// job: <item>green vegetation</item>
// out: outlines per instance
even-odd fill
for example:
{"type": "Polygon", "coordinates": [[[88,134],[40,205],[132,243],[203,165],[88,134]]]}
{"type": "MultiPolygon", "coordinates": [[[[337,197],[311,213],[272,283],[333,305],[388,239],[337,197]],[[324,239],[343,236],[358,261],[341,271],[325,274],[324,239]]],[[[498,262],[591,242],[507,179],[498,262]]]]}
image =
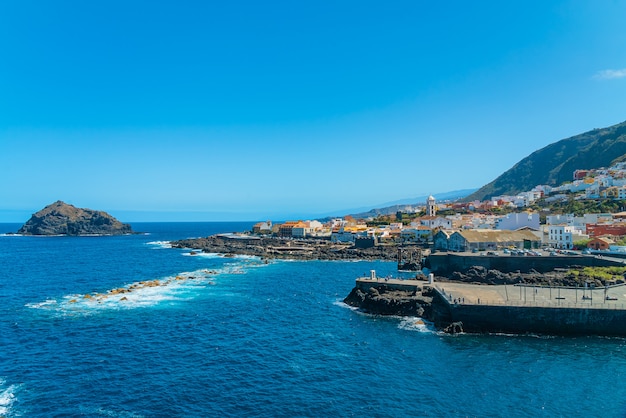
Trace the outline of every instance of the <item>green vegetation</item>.
{"type": "Polygon", "coordinates": [[[419,216],[423,216],[425,214],[423,212],[419,213],[404,213],[399,211],[392,215],[383,215],[383,214],[376,216],[373,220],[366,222],[367,226],[373,227],[378,226],[384,225],[388,225],[391,223],[400,222],[404,225],[408,225],[415,219],[419,216]]]}
{"type": "Polygon", "coordinates": [[[582,279],[582,278],[586,278],[594,280],[600,280],[603,282],[610,281],[616,279],[623,279],[626,272],[626,267],[585,267],[578,270],[571,270],[570,272],[574,277],[582,279]]]}
{"type": "Polygon", "coordinates": [[[589,239],[584,239],[582,240],[573,242],[573,244],[574,248],[578,249],[580,249],[578,250],[587,248],[588,243],[592,240],[589,239]]]}
{"type": "Polygon", "coordinates": [[[548,205],[539,203],[537,207],[544,208],[549,208],[550,212],[554,214],[573,214],[576,216],[581,216],[586,213],[590,214],[597,213],[614,213],[623,211],[626,206],[626,200],[598,199],[583,199],[577,200],[572,197],[566,202],[559,202],[548,205]]]}

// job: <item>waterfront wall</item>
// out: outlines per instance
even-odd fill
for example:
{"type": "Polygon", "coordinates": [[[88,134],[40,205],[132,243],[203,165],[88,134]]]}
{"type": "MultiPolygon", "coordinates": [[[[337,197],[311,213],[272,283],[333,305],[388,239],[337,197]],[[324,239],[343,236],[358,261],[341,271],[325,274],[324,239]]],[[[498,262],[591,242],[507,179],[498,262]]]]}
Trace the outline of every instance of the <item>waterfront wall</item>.
{"type": "Polygon", "coordinates": [[[532,270],[542,273],[550,272],[558,268],[567,268],[574,265],[588,267],[606,267],[611,266],[624,265],[622,261],[608,259],[589,256],[517,256],[503,255],[499,256],[479,255],[470,255],[451,253],[435,253],[428,256],[426,264],[434,273],[444,276],[450,274],[455,271],[465,271],[474,266],[482,266],[489,270],[493,269],[505,272],[515,272],[519,270],[522,273],[528,273],[532,270]]]}
{"type": "Polygon", "coordinates": [[[589,335],[622,336],[626,335],[626,310],[585,307],[568,308],[556,307],[514,306],[474,305],[452,304],[437,292],[433,303],[439,305],[439,309],[434,311],[442,315],[441,322],[462,322],[464,332],[489,333],[510,333],[514,334],[525,333],[561,335],[589,335]]]}

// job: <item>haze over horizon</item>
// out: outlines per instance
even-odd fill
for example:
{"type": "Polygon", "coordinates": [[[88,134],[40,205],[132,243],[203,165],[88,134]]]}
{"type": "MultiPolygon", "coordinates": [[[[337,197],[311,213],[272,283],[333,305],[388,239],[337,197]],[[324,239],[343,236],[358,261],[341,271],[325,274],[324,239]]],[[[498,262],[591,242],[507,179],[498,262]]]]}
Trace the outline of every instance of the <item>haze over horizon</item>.
{"type": "Polygon", "coordinates": [[[78,207],[107,211],[124,222],[163,220],[247,220],[281,219],[369,207],[406,198],[483,186],[533,152],[561,139],[626,120],[626,33],[623,29],[626,3],[569,1],[541,2],[447,2],[442,4],[404,1],[389,4],[349,1],[330,4],[315,2],[119,2],[97,3],[24,1],[0,4],[0,49],[5,65],[0,66],[0,222],[25,222],[31,214],[59,199],[78,207]]]}

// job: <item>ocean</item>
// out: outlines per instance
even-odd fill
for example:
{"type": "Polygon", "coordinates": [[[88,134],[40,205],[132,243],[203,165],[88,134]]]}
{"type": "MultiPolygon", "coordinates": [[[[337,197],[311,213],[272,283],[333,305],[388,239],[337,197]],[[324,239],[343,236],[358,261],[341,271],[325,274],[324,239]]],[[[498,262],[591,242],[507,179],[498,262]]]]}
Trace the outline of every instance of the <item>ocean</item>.
{"type": "MultiPolygon", "coordinates": [[[[354,285],[355,278],[375,269],[379,275],[397,275],[395,262],[370,262],[274,261],[266,264],[252,257],[227,258],[214,254],[193,255],[187,250],[169,248],[168,241],[251,229],[251,223],[132,223],[133,229],[143,234],[112,237],[32,237],[0,234],[0,417],[355,417],[432,417],[558,416],[625,417],[626,409],[626,338],[489,335],[444,335],[414,318],[368,316],[341,303],[354,285]]],[[[0,224],[0,232],[17,231],[19,224],[0,224]]]]}

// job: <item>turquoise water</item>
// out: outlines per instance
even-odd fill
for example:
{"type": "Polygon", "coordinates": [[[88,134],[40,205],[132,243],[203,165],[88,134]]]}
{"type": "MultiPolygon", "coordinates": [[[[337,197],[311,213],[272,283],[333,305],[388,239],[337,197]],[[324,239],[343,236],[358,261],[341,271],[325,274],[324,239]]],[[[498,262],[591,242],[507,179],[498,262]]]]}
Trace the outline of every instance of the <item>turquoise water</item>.
{"type": "MultiPolygon", "coordinates": [[[[626,417],[626,356],[624,339],[485,335],[444,336],[416,323],[416,318],[380,318],[359,313],[340,303],[353,287],[355,277],[375,268],[381,275],[395,274],[394,262],[274,262],[266,265],[253,258],[225,258],[215,255],[190,256],[188,250],[168,249],[168,240],[250,229],[249,223],[141,223],[132,227],[147,234],[117,237],[36,237],[0,236],[0,417],[100,416],[113,417],[230,416],[286,417],[335,416],[401,417],[410,416],[585,416],[626,417]],[[105,297],[106,291],[133,286],[133,292],[105,297]],[[159,286],[149,287],[144,282],[159,280],[159,286]]],[[[20,226],[0,223],[0,231],[15,231],[20,226]]]]}

